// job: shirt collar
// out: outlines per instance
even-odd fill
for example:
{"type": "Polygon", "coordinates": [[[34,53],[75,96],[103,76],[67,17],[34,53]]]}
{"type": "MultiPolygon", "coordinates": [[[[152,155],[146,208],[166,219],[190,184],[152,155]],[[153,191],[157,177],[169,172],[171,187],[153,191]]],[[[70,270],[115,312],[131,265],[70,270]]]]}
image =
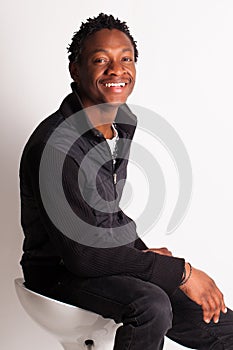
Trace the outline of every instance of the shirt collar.
{"type": "MultiPolygon", "coordinates": [[[[63,101],[59,109],[65,119],[78,112],[78,118],[75,119],[77,130],[82,134],[87,130],[89,132],[85,132],[85,136],[103,137],[102,133],[93,127],[88,118],[77,90],[77,85],[74,81],[71,84],[72,93],[67,96],[63,101]]],[[[137,119],[130,109],[127,104],[122,104],[118,110],[114,124],[115,124],[115,128],[123,134],[123,138],[125,136],[132,138],[137,124],[137,119]]]]}

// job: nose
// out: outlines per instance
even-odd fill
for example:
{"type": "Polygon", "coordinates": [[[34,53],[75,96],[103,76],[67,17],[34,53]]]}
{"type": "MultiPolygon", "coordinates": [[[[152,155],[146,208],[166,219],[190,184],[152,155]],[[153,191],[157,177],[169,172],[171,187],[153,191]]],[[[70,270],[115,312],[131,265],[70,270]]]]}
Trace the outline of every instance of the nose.
{"type": "Polygon", "coordinates": [[[106,74],[111,75],[122,75],[125,71],[125,69],[121,62],[115,61],[111,61],[108,66],[105,72],[106,74]]]}

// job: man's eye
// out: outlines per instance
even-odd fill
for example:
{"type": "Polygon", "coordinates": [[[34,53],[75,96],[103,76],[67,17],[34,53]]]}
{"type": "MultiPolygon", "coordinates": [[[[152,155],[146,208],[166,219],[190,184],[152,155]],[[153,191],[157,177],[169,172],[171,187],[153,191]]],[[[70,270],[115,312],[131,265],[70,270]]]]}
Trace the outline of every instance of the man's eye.
{"type": "Polygon", "coordinates": [[[96,63],[104,63],[108,60],[105,58],[97,58],[93,61],[96,63]]]}
{"type": "Polygon", "coordinates": [[[131,62],[134,60],[130,57],[123,57],[122,61],[123,60],[125,62],[131,62]]]}

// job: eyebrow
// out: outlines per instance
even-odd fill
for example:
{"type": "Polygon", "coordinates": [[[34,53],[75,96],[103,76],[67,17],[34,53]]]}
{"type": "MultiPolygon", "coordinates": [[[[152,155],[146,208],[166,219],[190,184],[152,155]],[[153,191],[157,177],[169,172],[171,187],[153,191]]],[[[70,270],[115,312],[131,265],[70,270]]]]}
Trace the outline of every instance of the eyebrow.
{"type": "MultiPolygon", "coordinates": [[[[98,48],[90,52],[93,53],[91,54],[102,52],[107,53],[110,51],[103,48],[98,48]]],[[[134,51],[130,48],[126,48],[122,49],[122,52],[132,52],[134,51]]]]}

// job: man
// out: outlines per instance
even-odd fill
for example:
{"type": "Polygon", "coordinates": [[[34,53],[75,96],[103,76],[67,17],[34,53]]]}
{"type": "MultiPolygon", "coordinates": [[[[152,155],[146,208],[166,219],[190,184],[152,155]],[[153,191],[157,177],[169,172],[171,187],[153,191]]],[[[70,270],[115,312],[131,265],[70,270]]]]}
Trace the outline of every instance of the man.
{"type": "Polygon", "coordinates": [[[74,35],[69,49],[70,71],[73,80],[72,93],[65,98],[58,111],[43,121],[34,132],[27,143],[22,156],[20,170],[20,177],[22,212],[22,225],[25,235],[23,256],[21,262],[27,287],[51,297],[92,311],[124,324],[117,329],[114,350],[153,350],[162,348],[165,335],[185,346],[200,349],[233,349],[233,312],[226,308],[222,294],[212,279],[203,272],[196,269],[182,259],[174,257],[166,248],[149,249],[137,235],[134,222],[121,211],[119,204],[125,178],[130,145],[136,126],[136,118],[125,103],[134,88],[136,73],[135,65],[138,55],[137,46],[126,24],[110,15],[101,14],[95,18],[88,19],[74,35]]]}

